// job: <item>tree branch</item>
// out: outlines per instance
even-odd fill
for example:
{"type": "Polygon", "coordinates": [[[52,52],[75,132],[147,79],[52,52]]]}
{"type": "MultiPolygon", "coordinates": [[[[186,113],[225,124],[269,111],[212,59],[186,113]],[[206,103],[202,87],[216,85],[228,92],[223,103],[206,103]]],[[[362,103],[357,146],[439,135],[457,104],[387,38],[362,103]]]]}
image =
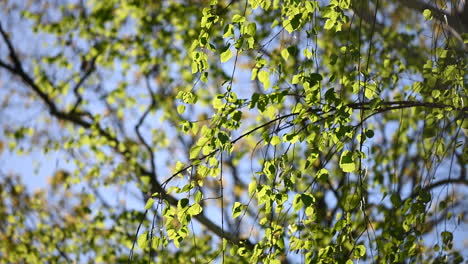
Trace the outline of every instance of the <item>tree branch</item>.
{"type": "MultiPolygon", "coordinates": [[[[464,46],[465,50],[468,48],[466,44],[463,44],[462,34],[468,33],[468,18],[466,18],[468,15],[468,11],[467,4],[465,4],[465,8],[463,12],[458,14],[453,15],[437,8],[424,2],[417,0],[397,0],[397,2],[406,7],[417,11],[421,13],[426,9],[430,10],[434,18],[442,25],[448,28],[458,41],[460,41],[464,46]]],[[[367,8],[363,8],[359,6],[353,6],[352,9],[354,13],[363,19],[366,23],[371,25],[374,23],[373,16],[374,12],[367,8]]],[[[385,25],[377,22],[376,21],[375,26],[376,32],[385,32],[385,25]]],[[[396,44],[398,48],[407,48],[409,43],[406,43],[396,40],[396,44]]],[[[419,56],[412,48],[407,51],[410,52],[414,58],[419,56]]]]}
{"type": "MultiPolygon", "coordinates": [[[[453,15],[429,4],[425,2],[418,0],[397,0],[400,4],[408,8],[419,11],[421,13],[426,9],[430,10],[434,18],[440,22],[443,25],[447,26],[449,30],[453,33],[455,37],[463,43],[462,33],[468,33],[468,25],[465,25],[460,18],[461,18],[463,14],[457,14],[453,15]]],[[[466,3],[465,8],[466,10],[466,3]]]]}
{"type": "Polygon", "coordinates": [[[96,56],[89,62],[87,62],[91,65],[89,67],[85,67],[85,73],[75,85],[73,88],[73,91],[75,95],[77,98],[75,103],[73,107],[71,112],[75,112],[79,106],[83,99],[82,95],[80,94],[79,93],[79,89],[83,84],[91,75],[94,72],[95,68],[95,62],[98,56],[96,56]]]}
{"type": "Polygon", "coordinates": [[[135,125],[134,129],[140,141],[146,149],[149,155],[150,155],[151,173],[151,177],[153,177],[157,180],[155,161],[154,162],[155,157],[154,152],[149,144],[144,138],[141,133],[140,130],[141,125],[143,124],[147,116],[156,103],[154,98],[154,94],[152,90],[147,75],[145,78],[148,92],[151,98],[151,102],[148,106],[143,114],[138,121],[139,122],[135,125]]]}
{"type": "Polygon", "coordinates": [[[468,186],[468,180],[463,178],[458,178],[454,179],[449,178],[442,180],[441,180],[433,183],[423,188],[423,190],[428,191],[429,191],[440,186],[448,184],[457,184],[464,185],[468,186]]]}
{"type": "Polygon", "coordinates": [[[51,114],[63,120],[70,121],[86,128],[91,128],[91,123],[82,119],[76,114],[68,114],[59,110],[46,93],[43,92],[29,75],[25,72],[17,54],[12,44],[10,39],[4,30],[0,22],[0,33],[6,44],[8,48],[10,57],[14,64],[14,66],[10,66],[3,62],[0,65],[10,72],[12,75],[16,75],[36,93],[47,106],[51,114]]]}

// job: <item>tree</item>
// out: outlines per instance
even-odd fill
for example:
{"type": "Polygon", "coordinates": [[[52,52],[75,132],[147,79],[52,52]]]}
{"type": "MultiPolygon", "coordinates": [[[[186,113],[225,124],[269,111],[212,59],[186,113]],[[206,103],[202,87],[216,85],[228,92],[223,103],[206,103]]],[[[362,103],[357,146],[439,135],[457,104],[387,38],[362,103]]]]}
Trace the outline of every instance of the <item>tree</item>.
{"type": "Polygon", "coordinates": [[[8,263],[309,263],[354,263],[362,260],[371,263],[463,263],[460,240],[456,240],[458,227],[466,224],[467,156],[467,78],[468,5],[461,1],[312,1],[278,0],[96,1],[2,1],[0,54],[2,109],[1,148],[6,156],[23,155],[36,158],[41,166],[51,162],[40,157],[51,153],[58,156],[56,170],[49,178],[49,187],[33,192],[15,168],[2,168],[0,191],[0,258],[8,263]]]}

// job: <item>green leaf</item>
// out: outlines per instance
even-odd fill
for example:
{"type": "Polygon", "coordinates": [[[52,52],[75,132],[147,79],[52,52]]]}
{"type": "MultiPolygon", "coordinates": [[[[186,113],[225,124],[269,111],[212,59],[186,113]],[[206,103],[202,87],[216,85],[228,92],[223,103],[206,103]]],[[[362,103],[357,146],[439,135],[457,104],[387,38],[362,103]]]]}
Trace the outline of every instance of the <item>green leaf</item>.
{"type": "Polygon", "coordinates": [[[238,121],[240,121],[242,116],[242,112],[240,111],[236,111],[235,113],[234,111],[233,117],[232,115],[233,120],[238,121]]]}
{"type": "Polygon", "coordinates": [[[182,104],[183,105],[179,105],[177,108],[177,112],[180,114],[183,114],[185,112],[186,106],[182,104]]]}
{"type": "Polygon", "coordinates": [[[284,60],[287,61],[289,57],[289,53],[287,49],[283,49],[281,52],[281,55],[284,60]]]}
{"type": "Polygon", "coordinates": [[[149,198],[147,201],[147,202],[145,206],[145,210],[149,210],[152,206],[154,204],[154,200],[153,198],[149,198]]]}
{"type": "Polygon", "coordinates": [[[330,30],[331,29],[334,27],[336,21],[331,19],[327,19],[327,20],[324,26],[324,29],[330,30]]]}
{"type": "Polygon", "coordinates": [[[297,84],[301,82],[302,75],[296,74],[298,75],[293,75],[291,83],[293,84],[297,84]]]}
{"type": "Polygon", "coordinates": [[[281,264],[281,263],[280,259],[276,258],[272,258],[274,259],[270,259],[268,263],[271,264],[281,264]]]}
{"type": "Polygon", "coordinates": [[[234,219],[238,217],[242,212],[244,207],[244,205],[239,202],[235,202],[232,209],[232,218],[234,219]]]}
{"type": "Polygon", "coordinates": [[[419,193],[418,199],[424,203],[429,203],[431,200],[432,196],[430,192],[431,191],[424,190],[419,193]]]}
{"type": "Polygon", "coordinates": [[[232,21],[234,23],[243,23],[245,21],[245,17],[237,14],[235,14],[234,16],[233,14],[232,21]]]}
{"type": "Polygon", "coordinates": [[[294,16],[290,21],[290,28],[289,30],[287,29],[290,33],[293,31],[297,30],[301,24],[301,22],[302,14],[301,13],[294,15],[294,16]]]}
{"type": "Polygon", "coordinates": [[[402,203],[400,196],[396,193],[392,193],[394,194],[391,194],[390,199],[394,207],[399,208],[402,203]]]}
{"type": "Polygon", "coordinates": [[[225,251],[227,249],[228,241],[227,239],[223,238],[222,241],[222,250],[225,251]]]}
{"type": "Polygon", "coordinates": [[[323,168],[319,170],[318,170],[316,174],[316,178],[322,182],[326,182],[329,177],[329,173],[327,169],[323,168]]]}
{"type": "Polygon", "coordinates": [[[354,255],[358,257],[363,257],[366,253],[366,249],[364,245],[359,245],[355,247],[354,251],[354,255]]]}
{"type": "Polygon", "coordinates": [[[185,167],[185,164],[180,161],[177,161],[176,164],[175,168],[175,172],[177,172],[181,170],[181,169],[185,167]]]}
{"type": "Polygon", "coordinates": [[[248,186],[248,191],[249,195],[253,195],[253,194],[257,187],[257,184],[255,180],[254,180],[250,182],[248,186]]]}
{"type": "Polygon", "coordinates": [[[230,142],[229,136],[224,132],[222,131],[218,133],[218,138],[220,141],[222,145],[224,145],[229,142],[230,142]]]}
{"type": "Polygon", "coordinates": [[[359,204],[361,198],[359,193],[348,193],[342,198],[341,203],[342,206],[345,211],[350,211],[357,207],[359,204]]]}
{"type": "Polygon", "coordinates": [[[296,212],[300,210],[301,208],[302,210],[303,205],[304,205],[301,198],[301,194],[296,194],[293,201],[293,206],[294,212],[296,212]]]}
{"type": "Polygon", "coordinates": [[[227,38],[233,36],[234,36],[234,26],[231,24],[227,24],[224,29],[224,31],[223,38],[227,38]]]}
{"type": "Polygon", "coordinates": [[[178,201],[178,206],[177,204],[178,209],[182,209],[186,208],[189,204],[189,199],[187,198],[183,198],[178,201]]]}
{"type": "Polygon", "coordinates": [[[218,109],[222,109],[224,107],[224,103],[222,97],[218,97],[220,96],[213,98],[213,104],[212,102],[213,108],[218,109]]]}
{"type": "Polygon", "coordinates": [[[238,245],[233,245],[230,250],[230,255],[232,256],[236,256],[237,251],[238,249],[238,245]]]}
{"type": "Polygon", "coordinates": [[[188,214],[192,216],[193,216],[197,215],[201,213],[203,209],[198,203],[194,203],[196,204],[192,204],[187,211],[188,214]]]}
{"type": "Polygon", "coordinates": [[[366,98],[370,100],[375,96],[377,87],[375,84],[368,83],[366,86],[364,93],[366,98]]]}
{"type": "Polygon", "coordinates": [[[276,175],[276,167],[274,163],[270,161],[266,161],[264,166],[264,170],[263,171],[267,177],[271,180],[273,180],[276,175]]]}
{"type": "Polygon", "coordinates": [[[190,155],[189,155],[191,160],[196,159],[198,156],[202,148],[202,146],[199,146],[195,145],[191,147],[190,151],[190,155]]]}
{"type": "Polygon", "coordinates": [[[313,217],[315,214],[315,209],[312,207],[306,207],[305,212],[308,217],[313,217]]]}
{"type": "Polygon", "coordinates": [[[197,204],[198,203],[202,200],[203,196],[203,194],[199,191],[197,191],[194,196],[194,200],[197,204]]]}
{"type": "Polygon", "coordinates": [[[340,167],[343,171],[344,172],[351,173],[349,172],[354,172],[356,168],[355,165],[353,157],[353,153],[346,150],[342,152],[340,160],[340,167]]]}
{"type": "Polygon", "coordinates": [[[256,24],[254,23],[249,23],[246,29],[245,33],[251,36],[255,36],[256,32],[256,24]]]}
{"type": "Polygon", "coordinates": [[[308,194],[304,194],[306,193],[302,194],[301,194],[300,198],[305,207],[309,207],[310,206],[315,202],[315,199],[312,195],[308,194]]]}
{"type": "Polygon", "coordinates": [[[334,227],[334,230],[339,231],[341,231],[345,226],[346,228],[347,222],[345,219],[341,219],[338,221],[337,222],[334,227]]]}
{"type": "Polygon", "coordinates": [[[373,138],[374,136],[374,131],[369,129],[366,129],[365,134],[367,138],[373,138]]]}
{"type": "Polygon", "coordinates": [[[220,58],[220,59],[222,63],[226,62],[232,57],[232,53],[229,47],[227,48],[221,53],[220,58]]]}
{"type": "Polygon", "coordinates": [[[269,88],[270,86],[270,77],[269,72],[265,71],[266,70],[261,70],[258,74],[258,78],[260,82],[261,82],[265,90],[269,88]]]}
{"type": "Polygon", "coordinates": [[[452,233],[447,231],[443,231],[442,233],[441,231],[442,242],[443,240],[444,245],[448,245],[452,243],[453,239],[453,235],[452,233]]]}
{"type": "Polygon", "coordinates": [[[137,241],[137,245],[138,245],[140,249],[145,250],[147,248],[148,244],[148,231],[145,232],[138,236],[137,241]]]}
{"type": "Polygon", "coordinates": [[[275,135],[275,136],[272,137],[270,141],[270,144],[274,146],[279,145],[277,144],[281,143],[281,141],[280,137],[275,135]]]}
{"type": "Polygon", "coordinates": [[[427,9],[426,8],[423,12],[423,15],[426,21],[428,21],[432,19],[432,14],[431,10],[427,9]]]}

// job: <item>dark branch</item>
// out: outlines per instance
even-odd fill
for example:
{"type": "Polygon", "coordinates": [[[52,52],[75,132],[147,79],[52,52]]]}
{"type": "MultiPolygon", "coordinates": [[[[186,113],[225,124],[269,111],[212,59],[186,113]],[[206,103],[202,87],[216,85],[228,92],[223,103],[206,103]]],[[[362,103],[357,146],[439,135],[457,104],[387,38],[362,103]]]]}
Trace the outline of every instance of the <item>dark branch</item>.
{"type": "MultiPolygon", "coordinates": [[[[458,15],[453,15],[445,11],[419,0],[410,0],[412,1],[404,0],[397,0],[400,4],[408,8],[419,11],[421,13],[426,9],[430,10],[434,18],[439,21],[442,25],[446,25],[448,28],[454,35],[457,39],[463,42],[462,34],[468,33],[468,25],[464,25],[461,21],[458,15]]],[[[465,6],[466,9],[466,3],[465,6]]]]}
{"type": "Polygon", "coordinates": [[[429,191],[438,187],[449,184],[465,185],[468,186],[468,180],[463,178],[458,178],[454,179],[448,178],[447,179],[441,180],[433,183],[423,188],[423,190],[428,191],[429,191]]]}
{"type": "Polygon", "coordinates": [[[155,157],[154,152],[148,142],[147,143],[140,131],[140,127],[141,127],[152,108],[154,108],[156,104],[156,102],[154,98],[154,94],[152,90],[147,76],[145,79],[148,92],[151,98],[151,102],[148,106],[143,114],[138,121],[138,122],[134,128],[135,131],[138,137],[138,138],[145,148],[150,156],[151,172],[152,176],[150,177],[155,177],[153,178],[157,179],[155,161],[154,162],[155,157]]]}
{"type": "Polygon", "coordinates": [[[90,61],[89,63],[92,65],[88,67],[86,67],[84,75],[83,75],[73,88],[73,91],[77,99],[73,107],[71,113],[75,112],[81,103],[83,99],[83,98],[81,94],[79,94],[79,89],[83,84],[91,75],[94,72],[95,68],[95,62],[97,58],[97,56],[90,61]]]}

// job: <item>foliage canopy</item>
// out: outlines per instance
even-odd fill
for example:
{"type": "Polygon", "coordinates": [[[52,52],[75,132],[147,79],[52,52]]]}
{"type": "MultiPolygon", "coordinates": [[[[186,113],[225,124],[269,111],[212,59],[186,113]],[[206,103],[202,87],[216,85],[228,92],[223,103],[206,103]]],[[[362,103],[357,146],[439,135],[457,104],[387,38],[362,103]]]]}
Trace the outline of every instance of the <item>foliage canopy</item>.
{"type": "Polygon", "coordinates": [[[18,169],[9,167],[6,158],[0,173],[0,258],[8,263],[353,263],[463,263],[462,246],[457,238],[457,227],[466,225],[467,200],[468,120],[467,94],[468,6],[461,1],[383,1],[214,0],[160,1],[148,0],[30,1],[1,1],[0,37],[1,115],[0,147],[3,157],[35,157],[39,166],[51,167],[43,155],[55,155],[57,162],[46,189],[31,190],[18,169]]]}

